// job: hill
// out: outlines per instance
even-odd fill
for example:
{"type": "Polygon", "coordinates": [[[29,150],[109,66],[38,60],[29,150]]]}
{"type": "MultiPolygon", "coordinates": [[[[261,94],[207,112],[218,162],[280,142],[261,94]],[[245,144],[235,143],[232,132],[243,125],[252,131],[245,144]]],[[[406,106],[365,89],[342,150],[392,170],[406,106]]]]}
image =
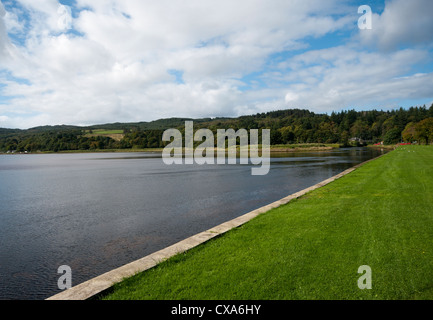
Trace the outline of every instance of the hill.
{"type": "Polygon", "coordinates": [[[216,129],[271,129],[271,145],[288,144],[313,143],[340,144],[344,146],[353,145],[362,145],[383,142],[387,144],[393,144],[401,141],[427,143],[433,141],[433,104],[429,109],[425,106],[406,109],[402,108],[388,111],[376,110],[362,111],[348,110],[330,114],[317,114],[308,110],[294,109],[280,110],[252,115],[241,116],[236,118],[202,118],[198,119],[182,118],[170,118],[147,122],[101,124],[89,126],[77,126],[65,125],[37,127],[25,130],[0,128],[0,152],[22,152],[84,150],[162,148],[168,143],[162,141],[162,135],[165,130],[171,128],[178,128],[182,130],[186,121],[194,121],[194,129],[207,128],[216,133],[216,129]]]}

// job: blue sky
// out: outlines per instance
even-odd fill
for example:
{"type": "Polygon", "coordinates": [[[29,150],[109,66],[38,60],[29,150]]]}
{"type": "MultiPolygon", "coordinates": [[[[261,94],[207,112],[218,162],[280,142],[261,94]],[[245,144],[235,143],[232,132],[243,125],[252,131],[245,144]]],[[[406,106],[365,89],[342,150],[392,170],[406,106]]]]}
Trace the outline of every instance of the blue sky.
{"type": "Polygon", "coordinates": [[[319,113],[353,109],[359,110],[404,108],[433,104],[433,19],[429,16],[433,9],[433,0],[348,1],[290,0],[246,0],[228,1],[188,0],[180,2],[169,0],[0,0],[0,127],[17,128],[62,124],[87,125],[112,122],[148,121],[169,117],[203,117],[236,116],[289,108],[304,108],[319,113]],[[360,5],[367,5],[371,8],[372,30],[362,30],[358,26],[360,5]]]}

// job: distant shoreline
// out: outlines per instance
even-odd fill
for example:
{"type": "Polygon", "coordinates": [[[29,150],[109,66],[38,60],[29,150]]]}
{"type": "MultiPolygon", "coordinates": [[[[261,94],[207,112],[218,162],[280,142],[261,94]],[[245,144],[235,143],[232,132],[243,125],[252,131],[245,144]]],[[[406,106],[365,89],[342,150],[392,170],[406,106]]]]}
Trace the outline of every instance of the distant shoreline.
{"type": "MultiPolygon", "coordinates": [[[[34,154],[32,155],[39,154],[37,155],[46,154],[76,154],[99,153],[159,153],[163,152],[164,148],[148,148],[144,149],[105,149],[83,150],[74,150],[52,151],[30,152],[21,152],[7,153],[5,152],[0,154],[5,155],[20,155],[28,154],[26,155],[34,154]]],[[[341,148],[351,148],[357,146],[342,146],[338,144],[319,144],[316,143],[312,144],[304,144],[282,145],[275,145],[270,147],[270,153],[283,153],[306,152],[329,151],[341,148]]],[[[382,145],[378,146],[374,145],[368,145],[366,146],[360,146],[362,147],[380,149],[394,149],[396,145],[382,145]]]]}
{"type": "MultiPolygon", "coordinates": [[[[164,148],[148,148],[140,149],[136,148],[134,149],[103,149],[81,150],[64,150],[55,152],[55,151],[26,152],[2,153],[0,154],[7,154],[11,155],[22,154],[61,154],[84,153],[138,153],[147,152],[151,153],[156,152],[163,152],[164,148]]],[[[286,152],[309,151],[324,151],[336,149],[340,148],[340,145],[336,144],[324,144],[315,143],[311,144],[304,144],[282,145],[275,145],[270,147],[270,152],[286,152]]],[[[239,151],[239,146],[237,146],[237,147],[239,151]]],[[[258,148],[261,149],[261,146],[258,148]]]]}

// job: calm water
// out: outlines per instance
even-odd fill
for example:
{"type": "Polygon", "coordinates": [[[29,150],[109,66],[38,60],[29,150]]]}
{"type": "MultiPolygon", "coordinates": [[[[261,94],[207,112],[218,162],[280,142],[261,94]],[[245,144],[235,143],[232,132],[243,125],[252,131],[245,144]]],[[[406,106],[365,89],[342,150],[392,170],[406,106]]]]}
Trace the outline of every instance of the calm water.
{"type": "Polygon", "coordinates": [[[44,299],[59,292],[57,285],[59,265],[69,265],[72,269],[72,280],[75,285],[168,246],[174,243],[317,183],[346,169],[380,154],[380,152],[367,149],[342,149],[330,152],[298,153],[272,158],[270,173],[266,176],[252,176],[250,165],[215,165],[209,166],[187,165],[165,166],[159,154],[132,153],[90,154],[11,155],[0,155],[0,299],[44,299]]]}

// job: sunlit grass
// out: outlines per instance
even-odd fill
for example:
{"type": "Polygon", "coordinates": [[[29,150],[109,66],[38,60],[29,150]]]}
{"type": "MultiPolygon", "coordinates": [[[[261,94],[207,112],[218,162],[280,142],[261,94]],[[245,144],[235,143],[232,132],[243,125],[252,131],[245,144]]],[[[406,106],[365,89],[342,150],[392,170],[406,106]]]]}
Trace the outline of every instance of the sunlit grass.
{"type": "Polygon", "coordinates": [[[183,254],[174,257],[152,269],[137,275],[115,286],[105,299],[268,299],[433,299],[433,147],[405,146],[365,165],[348,175],[295,201],[259,216],[246,224],[183,254]],[[357,283],[360,276],[357,272],[360,265],[369,265],[372,270],[372,290],[359,290],[357,283]]]}

